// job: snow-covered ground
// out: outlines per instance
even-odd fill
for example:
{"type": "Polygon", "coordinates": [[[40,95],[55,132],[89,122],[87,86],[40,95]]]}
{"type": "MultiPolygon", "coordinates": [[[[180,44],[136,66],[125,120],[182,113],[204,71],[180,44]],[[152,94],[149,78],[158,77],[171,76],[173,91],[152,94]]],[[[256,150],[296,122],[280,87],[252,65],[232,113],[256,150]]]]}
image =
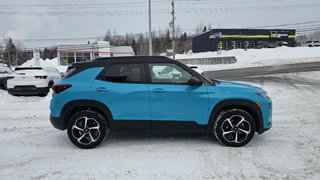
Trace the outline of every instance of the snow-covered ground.
{"type": "Polygon", "coordinates": [[[50,95],[46,97],[16,97],[9,95],[6,91],[0,90],[0,179],[150,179],[320,179],[320,125],[319,121],[320,113],[320,72],[308,72],[264,77],[265,79],[256,78],[251,83],[266,89],[273,100],[273,128],[264,134],[255,137],[247,146],[240,148],[225,147],[217,142],[214,138],[199,134],[113,134],[100,147],[89,150],[83,150],[76,147],[68,140],[66,132],[54,129],[49,122],[49,105],[50,95]]]}
{"type": "Polygon", "coordinates": [[[177,54],[176,57],[178,59],[201,58],[216,57],[228,57],[232,56],[236,57],[237,61],[236,63],[230,64],[205,65],[197,65],[201,71],[205,71],[225,69],[230,69],[246,67],[253,67],[271,65],[290,64],[299,63],[316,62],[320,62],[320,47],[279,47],[277,48],[253,49],[249,49],[245,51],[244,49],[240,49],[225,51],[215,52],[211,52],[188,54],[177,54]]]}

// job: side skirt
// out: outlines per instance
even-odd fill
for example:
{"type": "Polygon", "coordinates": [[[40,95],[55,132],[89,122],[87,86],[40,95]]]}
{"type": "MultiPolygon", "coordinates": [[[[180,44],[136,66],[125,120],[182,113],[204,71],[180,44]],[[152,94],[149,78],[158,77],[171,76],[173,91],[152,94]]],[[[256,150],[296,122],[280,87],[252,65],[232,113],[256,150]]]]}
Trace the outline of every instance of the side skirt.
{"type": "Polygon", "coordinates": [[[111,130],[115,132],[207,132],[207,125],[200,125],[195,122],[189,121],[158,121],[138,120],[113,120],[109,122],[111,127],[111,130]]]}

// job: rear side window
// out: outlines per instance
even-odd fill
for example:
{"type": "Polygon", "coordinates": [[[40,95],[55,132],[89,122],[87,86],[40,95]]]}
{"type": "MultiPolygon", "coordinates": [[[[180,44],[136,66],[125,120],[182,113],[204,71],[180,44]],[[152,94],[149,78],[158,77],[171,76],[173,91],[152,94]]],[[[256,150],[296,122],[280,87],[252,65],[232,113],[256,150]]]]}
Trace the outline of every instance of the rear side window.
{"type": "Polygon", "coordinates": [[[111,82],[126,83],[142,83],[141,68],[140,64],[136,64],[132,63],[133,64],[114,64],[110,66],[102,77],[103,77],[103,80],[111,82]]]}

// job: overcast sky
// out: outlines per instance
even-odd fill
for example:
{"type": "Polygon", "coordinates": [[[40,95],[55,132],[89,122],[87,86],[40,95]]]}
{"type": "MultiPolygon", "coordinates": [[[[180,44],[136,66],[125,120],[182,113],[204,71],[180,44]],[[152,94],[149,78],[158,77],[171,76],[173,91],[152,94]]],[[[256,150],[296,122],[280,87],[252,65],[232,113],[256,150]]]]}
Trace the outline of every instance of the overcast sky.
{"type": "MultiPolygon", "coordinates": [[[[35,39],[82,38],[103,36],[107,30],[117,31],[119,34],[132,33],[141,33],[148,32],[148,0],[51,0],[0,0],[0,38],[11,36],[14,39],[35,39]]],[[[302,25],[293,25],[287,27],[308,28],[320,28],[320,0],[209,0],[175,0],[176,18],[176,25],[179,25],[181,29],[191,33],[198,25],[202,23],[213,28],[235,28],[269,26],[283,24],[294,24],[304,22],[318,21],[318,22],[302,25]]],[[[152,0],[152,29],[156,31],[165,30],[171,20],[171,0],[152,0]]],[[[31,42],[27,41],[23,43],[26,47],[39,46],[39,42],[31,42]]],[[[58,43],[52,41],[51,44],[58,43]]]]}

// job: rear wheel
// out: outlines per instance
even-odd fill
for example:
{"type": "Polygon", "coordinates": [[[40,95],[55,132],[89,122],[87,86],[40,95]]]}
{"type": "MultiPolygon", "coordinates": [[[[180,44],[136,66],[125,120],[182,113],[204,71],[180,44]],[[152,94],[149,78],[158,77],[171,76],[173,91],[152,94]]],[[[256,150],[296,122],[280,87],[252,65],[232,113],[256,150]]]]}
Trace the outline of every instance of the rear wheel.
{"type": "Polygon", "coordinates": [[[225,110],[219,113],[215,122],[213,126],[213,130],[216,137],[221,143],[228,146],[239,147],[243,146],[250,142],[254,135],[255,131],[255,122],[252,116],[247,112],[241,109],[232,109],[228,110],[225,110]]]}
{"type": "Polygon", "coordinates": [[[97,112],[90,110],[83,110],[73,115],[70,120],[68,124],[68,128],[67,128],[69,139],[70,139],[72,143],[81,148],[88,149],[93,148],[97,146],[102,143],[104,139],[107,135],[107,132],[108,128],[106,120],[103,115],[97,112]]]}

